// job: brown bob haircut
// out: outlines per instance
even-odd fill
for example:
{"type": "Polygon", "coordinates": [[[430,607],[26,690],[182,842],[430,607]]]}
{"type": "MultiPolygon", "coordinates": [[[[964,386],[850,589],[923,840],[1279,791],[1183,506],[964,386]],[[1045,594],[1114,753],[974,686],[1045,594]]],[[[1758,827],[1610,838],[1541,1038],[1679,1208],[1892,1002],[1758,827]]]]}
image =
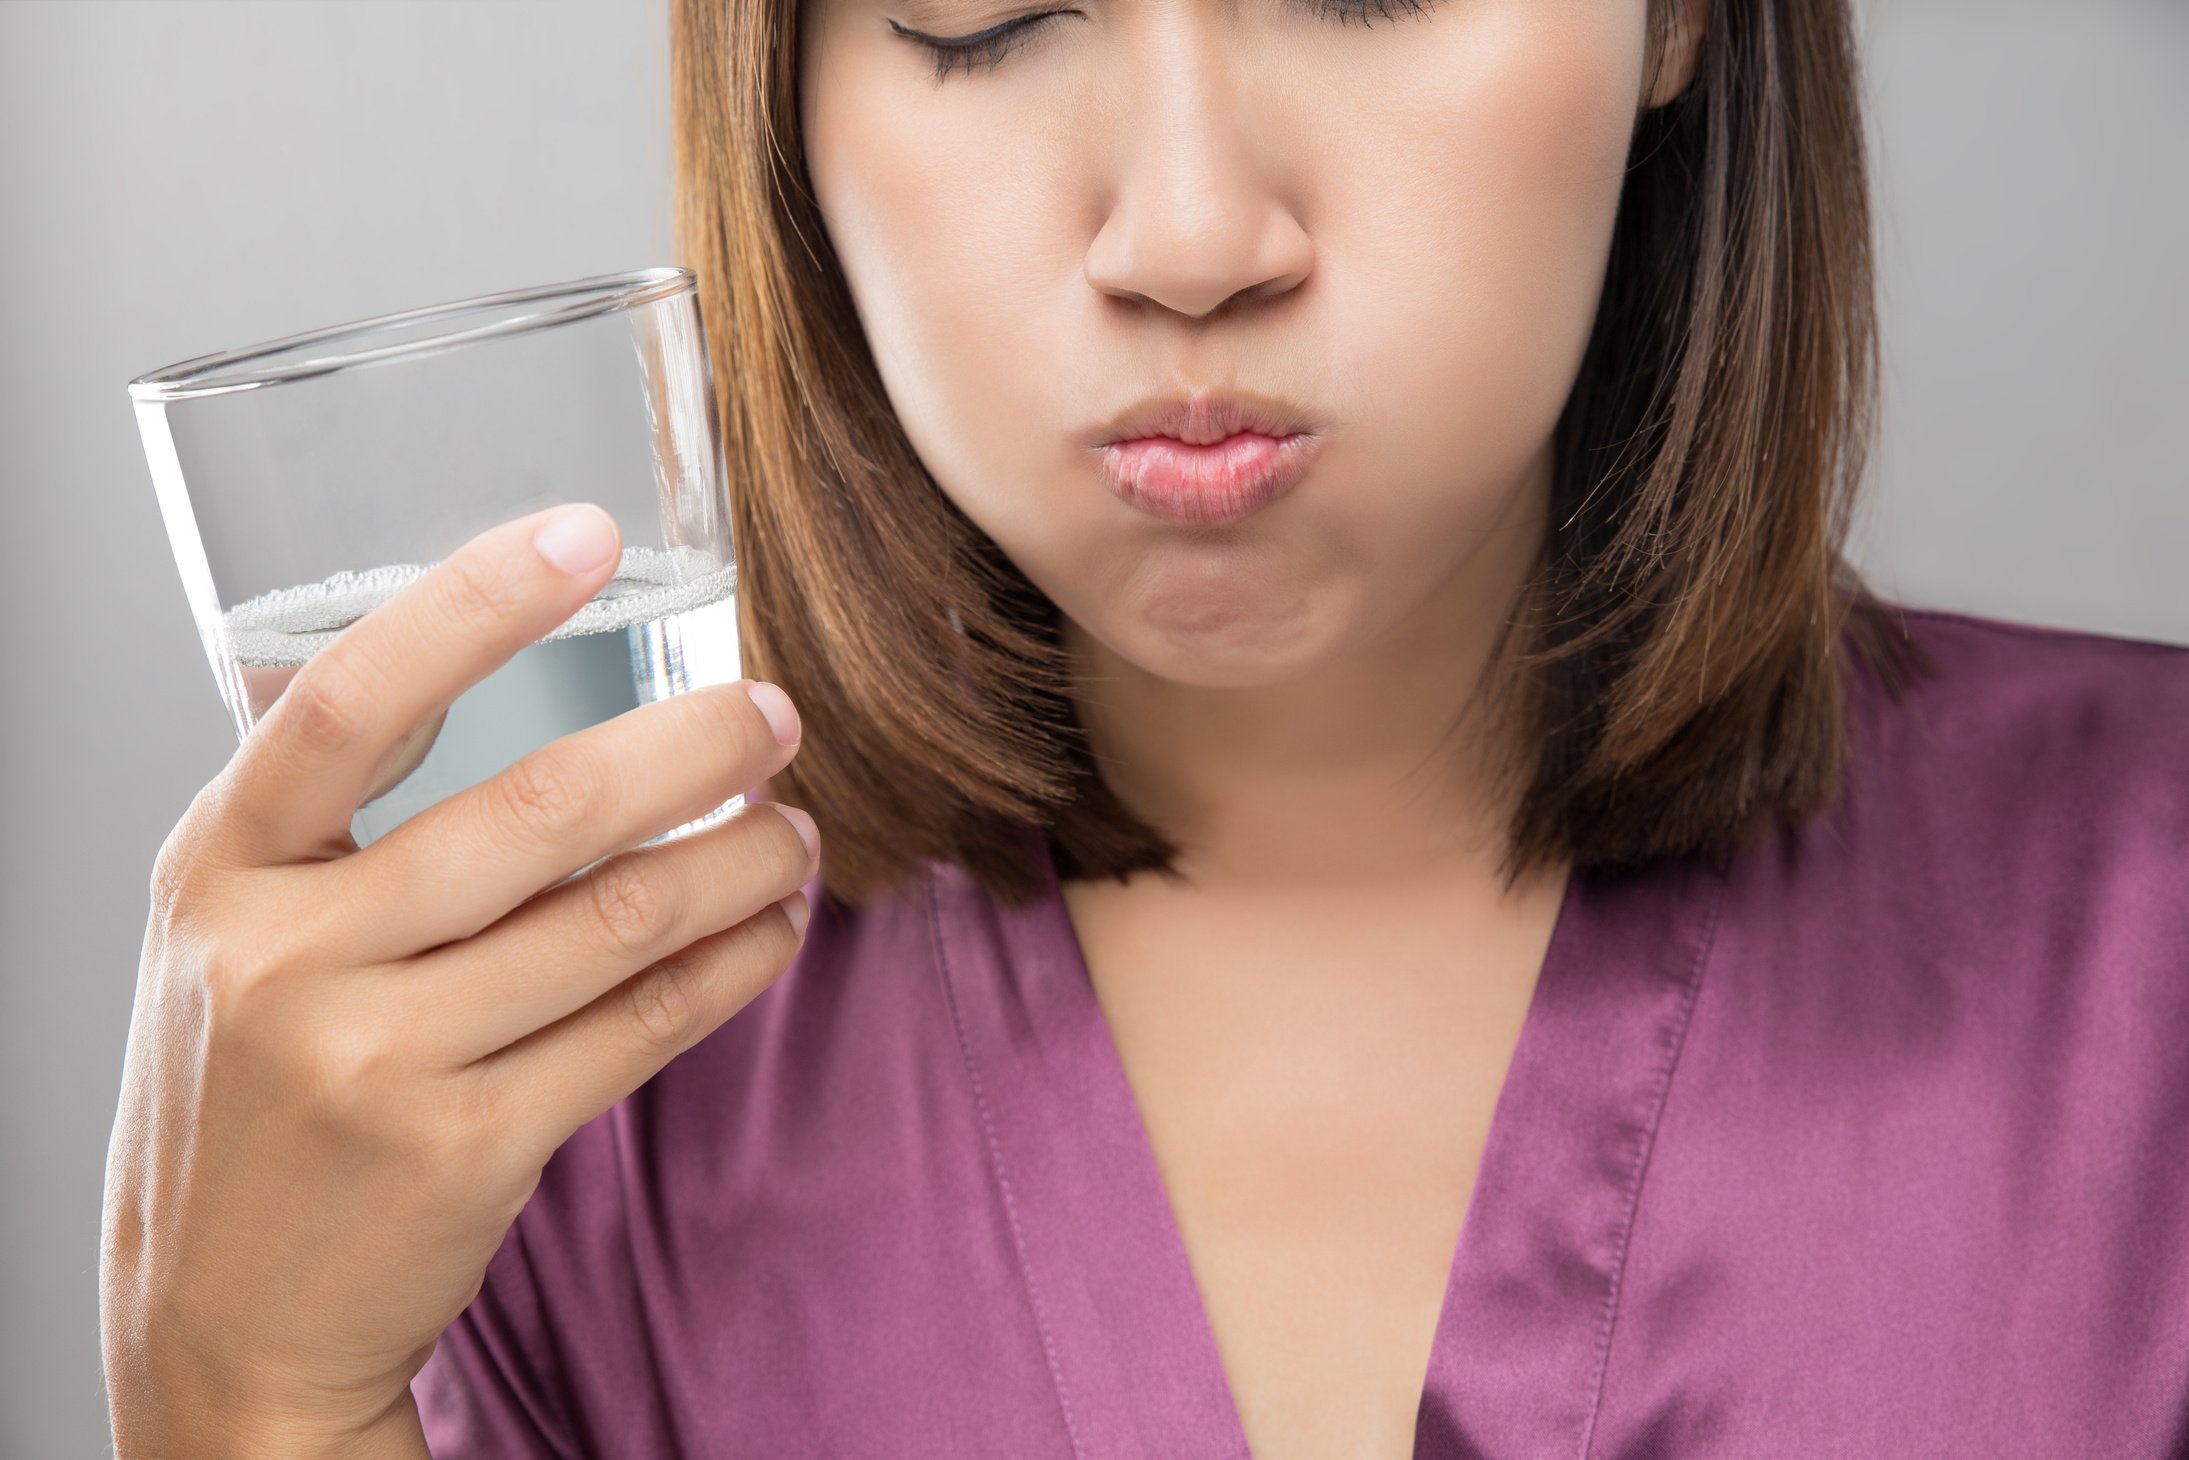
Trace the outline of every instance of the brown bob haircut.
{"type": "MultiPolygon", "coordinates": [[[[1876,418],[1877,340],[1860,78],[1846,0],[1714,0],[1688,90],[1638,118],[1601,303],[1576,383],[1556,429],[1551,511],[1541,558],[1502,631],[1481,691],[1454,715],[1495,715],[1527,758],[1508,766],[1508,879],[1563,854],[1578,871],[1694,854],[1719,862],[1775,826],[1783,836],[1837,801],[1847,752],[1846,679],[1858,657],[1894,695],[1932,667],[1842,554],[1876,418]]],[[[1026,836],[1040,828],[1065,879],[1169,868],[1175,847],[1108,792],[1078,722],[1055,607],[933,483],[888,402],[807,180],[799,128],[796,0],[670,0],[677,246],[699,281],[727,453],[746,674],[780,683],[801,709],[804,747],[770,790],[815,815],[826,843],[824,898],[853,907],[910,879],[928,858],[960,864],[1006,906],[1038,890],[1026,836]]]]}

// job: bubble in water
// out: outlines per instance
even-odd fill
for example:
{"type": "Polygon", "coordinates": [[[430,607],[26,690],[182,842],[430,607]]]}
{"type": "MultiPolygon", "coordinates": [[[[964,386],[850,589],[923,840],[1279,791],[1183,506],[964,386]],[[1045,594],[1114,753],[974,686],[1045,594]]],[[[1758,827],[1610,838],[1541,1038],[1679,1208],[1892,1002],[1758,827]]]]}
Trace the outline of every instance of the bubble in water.
{"type": "MultiPolygon", "coordinates": [[[[243,666],[290,667],[302,665],[346,628],[436,565],[394,564],[359,571],[341,570],[320,582],[273,590],[235,605],[223,615],[221,634],[225,651],[243,666]]],[[[662,547],[626,546],[614,579],[568,620],[534,643],[623,629],[718,602],[735,591],[735,563],[720,563],[712,552],[691,546],[662,547]]]]}

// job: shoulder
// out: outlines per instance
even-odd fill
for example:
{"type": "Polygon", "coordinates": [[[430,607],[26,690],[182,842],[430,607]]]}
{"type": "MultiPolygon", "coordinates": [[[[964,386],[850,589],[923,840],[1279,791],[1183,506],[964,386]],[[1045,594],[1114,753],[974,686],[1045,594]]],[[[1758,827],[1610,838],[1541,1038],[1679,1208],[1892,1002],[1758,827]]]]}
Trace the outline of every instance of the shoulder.
{"type": "Polygon", "coordinates": [[[2171,859],[2177,878],[2189,853],[2189,757],[2183,753],[2183,726],[2189,722],[2189,646],[1949,610],[1889,604],[1890,615],[1931,667],[1893,701],[1866,670],[1858,672],[1850,692],[1851,793],[1890,807],[1915,830],[1974,839],[1996,854],[2022,845],[2057,854],[2100,848],[2171,859]]]}
{"type": "Polygon", "coordinates": [[[2189,1086],[2189,760],[2180,738],[2189,714],[2189,647],[1962,613],[1888,605],[1891,619],[1931,665],[1893,699],[1867,669],[1850,686],[1851,752],[1842,796],[1828,813],[1736,860],[1724,885],[1704,989],[1727,1045],[1816,1097],[1972,1132],[1969,1149],[2027,1138],[2028,1120],[2077,1122],[2085,1151],[2111,1150],[2138,1161],[2173,1140],[2189,1086]]]}
{"type": "Polygon", "coordinates": [[[2048,1052],[2068,1064],[2077,1041],[2142,1053],[2118,1066],[2165,1074],[2168,1089],[2186,1088],[2176,1048],[2189,1030],[2189,757],[2181,740],[2189,715],[2189,646],[1940,610],[1892,606],[1892,616],[1930,666],[1894,700],[1866,670],[1850,686],[1851,753],[1841,802],[1790,842],[1746,864],[1744,929],[1783,963],[1817,967],[1836,989],[1869,988],[1887,1019],[1872,1037],[1888,1040],[1951,1015],[1988,1032],[2002,1069],[2022,1069],[2048,1052]]]}
{"type": "Polygon", "coordinates": [[[2179,1086],[2186,1074],[2164,1051],[2189,1033],[2189,761],[2180,739],[2189,711],[2189,647],[1933,609],[1887,605],[1891,623],[1929,663],[1893,697],[1866,666],[1849,682],[1849,753],[1841,797],[1827,813],[1741,859],[1727,888],[1714,968],[1737,983],[1742,965],[1771,970],[1759,998],[1784,998],[1783,978],[1814,984],[1811,1035],[1838,1058],[1846,1020],[1859,1017],[1868,1047],[1906,1052],[1904,1041],[1951,1026],[1991,1051],[1997,1070],[2016,1069],[2090,1039],[2140,1049],[2179,1086]]]}
{"type": "Polygon", "coordinates": [[[2189,695],[2189,644],[2111,633],[1953,609],[1927,609],[1911,604],[1887,604],[1887,610],[1921,646],[1937,655],[1964,685],[1982,679],[1995,691],[2046,693],[2064,685],[2144,685],[2159,694],[2189,695]]]}
{"type": "Polygon", "coordinates": [[[2083,741],[2095,734],[2110,743],[2158,745],[2172,734],[2173,718],[2189,708],[2189,645],[1936,608],[1888,605],[1889,615],[1933,662],[1936,671],[1918,682],[1910,696],[1915,719],[1926,727],[1986,739],[2001,737],[2022,750],[2083,741]]]}
{"type": "Polygon", "coordinates": [[[1889,625],[1932,663],[1893,700],[1866,669],[1849,685],[1853,743],[1845,794],[1830,813],[1736,861],[1726,880],[1647,1169],[1646,1207],[1637,1218],[1620,1343],[1679,1342],[1682,1332],[1653,1333],[1652,1285],[1696,1278],[1736,1296],[1729,1329],[1759,1357],[1761,1388],[1794,1393],[1808,1378],[1766,1322],[1744,1331],[1741,1315],[1798,1307],[1816,1320],[1801,1352],[1831,1352],[1871,1375],[1921,1374],[1909,1405],[1951,1394],[2027,1425],[2037,1411],[1983,1384],[1987,1375],[2050,1372],[2062,1333],[2107,1333],[2118,1342],[2056,1373],[2044,1433],[2166,1433],[2167,1405],[2128,1407],[2107,1368],[2189,1337],[2189,1165],[2177,1157],[2189,1091],[2189,765],[2180,734],[2189,710],[2189,647],[1960,613],[1887,605],[1889,625]]]}

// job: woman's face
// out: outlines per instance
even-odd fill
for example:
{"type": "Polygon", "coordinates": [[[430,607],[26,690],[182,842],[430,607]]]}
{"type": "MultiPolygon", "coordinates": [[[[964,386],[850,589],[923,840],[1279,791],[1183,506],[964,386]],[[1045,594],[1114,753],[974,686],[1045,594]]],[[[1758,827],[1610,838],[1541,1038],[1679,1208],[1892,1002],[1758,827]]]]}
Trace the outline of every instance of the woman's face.
{"type": "Polygon", "coordinates": [[[1604,274],[1631,132],[1644,99],[1645,0],[1422,0],[1421,8],[1325,0],[805,0],[800,101],[810,178],[885,386],[912,444],[941,488],[1083,632],[1124,662],[1182,685],[1273,685],[1370,648],[1465,581],[1533,560],[1545,513],[1551,432],[1579,368],[1604,274]],[[1295,404],[1320,440],[1312,466],[1288,493],[1229,525],[1181,524],[1128,504],[1108,488],[1090,439],[1129,403],[1210,387],[1256,392],[1295,404]],[[1006,37],[1001,61],[961,57],[938,82],[936,55],[896,28],[955,38],[1055,9],[1054,16],[1006,37]]]}

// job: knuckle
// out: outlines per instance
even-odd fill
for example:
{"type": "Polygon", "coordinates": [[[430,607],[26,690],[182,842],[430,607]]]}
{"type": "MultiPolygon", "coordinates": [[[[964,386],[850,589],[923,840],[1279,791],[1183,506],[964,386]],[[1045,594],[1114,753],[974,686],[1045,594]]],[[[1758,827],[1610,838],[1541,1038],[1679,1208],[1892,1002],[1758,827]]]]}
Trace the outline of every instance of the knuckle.
{"type": "Polygon", "coordinates": [[[243,958],[236,953],[234,940],[216,939],[199,944],[192,952],[211,1030],[232,1040],[260,1020],[270,980],[265,965],[256,958],[243,958]]]}
{"type": "Polygon", "coordinates": [[[427,1103],[409,1140],[421,1168],[421,1177],[442,1201],[473,1202],[499,1189],[510,1161],[512,1120],[503,1116],[482,1089],[460,1077],[447,1081],[441,1099],[427,1103]]]}
{"type": "Polygon", "coordinates": [[[586,819],[598,797],[598,778],[580,752],[550,746],[518,760],[495,778],[493,808],[500,823],[529,845],[543,847],[558,846],[586,819]]]}
{"type": "Polygon", "coordinates": [[[193,837],[187,835],[179,825],[163,843],[153,861],[149,881],[149,899],[154,918],[163,924],[175,921],[193,905],[203,866],[193,837]]]}
{"type": "Polygon", "coordinates": [[[388,1089],[400,1064],[400,1047],[384,1030],[353,1020],[333,1021],[320,1037],[316,1054],[316,1072],[324,1089],[340,1103],[355,1104],[388,1089]]]}
{"type": "Polygon", "coordinates": [[[248,1063],[288,1067],[296,1050],[311,1056],[316,1042],[308,1031],[323,1011],[330,960],[320,912],[294,905],[310,899],[283,899],[276,915],[251,917],[239,923],[235,909],[225,910],[219,920],[178,932],[171,945],[194,971],[209,1031],[225,1045],[236,1049],[248,1063]]]}
{"type": "Polygon", "coordinates": [[[196,967],[207,1037],[223,1052],[222,1058],[248,1068],[287,1069],[297,1048],[289,1034],[288,1008],[295,984],[294,965],[268,956],[263,948],[242,954],[237,938],[219,938],[197,945],[191,956],[196,967]]]}
{"type": "Polygon", "coordinates": [[[747,681],[739,681],[679,697],[690,703],[691,711],[706,720],[705,730],[709,737],[733,747],[737,761],[742,765],[772,763],[782,750],[762,714],[746,692],[747,681]]]}
{"type": "Polygon", "coordinates": [[[524,605],[525,582],[499,560],[479,554],[462,554],[445,561],[440,591],[444,603],[459,619],[469,622],[498,622],[514,615],[524,605]]]}
{"type": "Polygon", "coordinates": [[[454,1195],[482,1195],[506,1207],[495,1230],[505,1229],[517,1216],[567,1130],[559,1133],[541,1120],[538,1099],[528,1085],[487,1067],[473,1065],[450,1071],[438,1083],[439,1098],[427,1139],[427,1153],[448,1177],[447,1185],[454,1195]]]}
{"type": "Polygon", "coordinates": [[[313,913],[301,908],[290,908],[285,915],[269,919],[269,925],[253,937],[252,980],[269,991],[303,988],[329,971],[329,960],[312,928],[313,913]]]}
{"type": "Polygon", "coordinates": [[[234,870],[222,841],[229,804],[239,795],[237,764],[233,759],[227,768],[202,787],[162,841],[151,866],[149,890],[153,916],[164,925],[176,923],[197,912],[199,904],[207,899],[218,873],[234,870]]]}
{"type": "Polygon", "coordinates": [[[302,1040],[301,1068],[297,1073],[304,1105],[317,1124],[352,1140],[416,1145],[420,1137],[408,1128],[410,1070],[403,1042],[382,1023],[357,1017],[352,1016],[315,1021],[316,1035],[302,1040]]]}
{"type": "Polygon", "coordinates": [[[287,686],[280,697],[282,729],[290,738],[315,755],[332,755],[353,746],[368,731],[372,704],[377,700],[372,674],[353,645],[331,646],[315,655],[287,686]]]}
{"type": "Polygon", "coordinates": [[[634,1029],[643,1047],[652,1055],[671,1053],[682,1047],[697,1015],[701,960],[697,954],[687,953],[665,960],[626,983],[628,1010],[634,1029]]]}
{"type": "Polygon", "coordinates": [[[624,854],[608,859],[588,875],[590,921],[610,951],[622,954],[640,954],[658,944],[671,915],[670,901],[652,876],[646,863],[659,860],[624,854]]]}

